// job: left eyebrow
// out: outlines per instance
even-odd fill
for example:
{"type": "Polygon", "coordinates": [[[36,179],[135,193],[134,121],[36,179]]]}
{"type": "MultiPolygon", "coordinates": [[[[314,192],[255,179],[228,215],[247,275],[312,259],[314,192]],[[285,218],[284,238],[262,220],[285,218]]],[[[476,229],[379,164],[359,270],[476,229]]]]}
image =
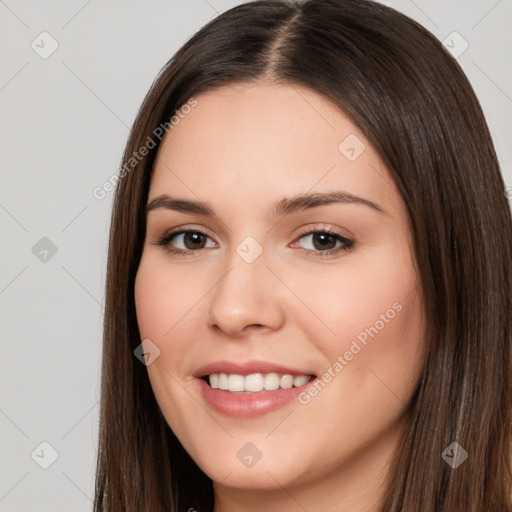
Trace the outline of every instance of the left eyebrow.
{"type": "Polygon", "coordinates": [[[306,210],[307,209],[323,205],[338,203],[350,204],[351,203],[358,204],[369,207],[385,215],[385,211],[377,204],[369,200],[344,191],[333,191],[335,192],[315,193],[295,196],[290,198],[284,198],[277,203],[273,211],[273,216],[285,215],[306,210]]]}
{"type": "MultiPolygon", "coordinates": [[[[333,191],[335,192],[316,193],[293,196],[294,197],[284,198],[277,202],[272,211],[272,215],[276,217],[302,211],[319,206],[336,203],[349,204],[357,204],[365,206],[383,214],[386,214],[382,207],[375,203],[369,200],[344,191],[333,191]]],[[[162,194],[155,197],[147,204],[145,210],[146,214],[149,212],[159,208],[163,208],[188,213],[193,213],[205,216],[215,216],[213,208],[206,203],[193,201],[188,199],[170,196],[166,194],[162,194]]]]}

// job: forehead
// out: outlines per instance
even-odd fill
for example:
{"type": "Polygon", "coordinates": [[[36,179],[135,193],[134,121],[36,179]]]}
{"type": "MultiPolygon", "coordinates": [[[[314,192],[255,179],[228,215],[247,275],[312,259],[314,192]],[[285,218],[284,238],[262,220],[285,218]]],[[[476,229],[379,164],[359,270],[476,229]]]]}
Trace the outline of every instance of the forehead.
{"type": "Polygon", "coordinates": [[[225,193],[236,194],[242,207],[253,203],[255,196],[274,201],[285,195],[294,195],[312,191],[323,191],[344,189],[356,194],[371,196],[375,201],[398,207],[399,198],[388,173],[378,155],[355,124],[331,101],[315,91],[295,85],[260,84],[227,85],[197,96],[197,105],[180,118],[179,122],[165,137],[159,149],[150,188],[150,197],[162,193],[178,193],[210,201],[212,197],[227,199],[225,193]]]}
{"type": "Polygon", "coordinates": [[[340,135],[351,133],[358,130],[351,122],[336,106],[320,94],[305,88],[294,85],[250,84],[238,84],[224,86],[196,97],[197,104],[165,138],[160,151],[165,152],[167,148],[180,152],[179,146],[192,144],[198,149],[215,149],[218,157],[222,156],[222,150],[228,150],[233,157],[242,158],[246,167],[251,161],[274,161],[285,156],[291,159],[309,154],[316,160],[320,158],[320,152],[332,150],[337,154],[337,146],[336,142],[340,135]],[[189,140],[193,134],[194,140],[189,140]]]}

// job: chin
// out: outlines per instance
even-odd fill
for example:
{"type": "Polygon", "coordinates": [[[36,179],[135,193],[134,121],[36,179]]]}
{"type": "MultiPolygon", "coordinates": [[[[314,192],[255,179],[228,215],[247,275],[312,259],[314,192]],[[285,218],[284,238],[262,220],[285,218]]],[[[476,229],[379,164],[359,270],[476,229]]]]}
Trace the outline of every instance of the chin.
{"type": "Polygon", "coordinates": [[[220,483],[224,486],[242,489],[269,490],[293,485],[307,480],[307,474],[311,473],[311,465],[309,460],[303,457],[302,451],[293,446],[287,446],[284,440],[276,441],[278,445],[271,445],[263,433],[261,436],[251,436],[252,441],[248,441],[246,436],[230,440],[230,446],[223,446],[221,451],[202,453],[200,457],[196,462],[204,473],[215,482],[220,483]]]}

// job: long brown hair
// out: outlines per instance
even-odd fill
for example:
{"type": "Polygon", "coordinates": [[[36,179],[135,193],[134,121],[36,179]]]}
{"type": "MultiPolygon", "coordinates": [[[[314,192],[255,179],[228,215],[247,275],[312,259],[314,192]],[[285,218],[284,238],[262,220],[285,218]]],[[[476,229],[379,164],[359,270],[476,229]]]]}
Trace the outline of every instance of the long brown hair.
{"type": "Polygon", "coordinates": [[[146,220],[144,212],[153,163],[159,146],[154,129],[165,124],[191,98],[225,84],[264,81],[305,86],[331,99],[356,123],[381,156],[402,195],[410,217],[417,266],[421,275],[426,317],[428,358],[409,410],[410,425],[390,468],[388,486],[381,503],[381,512],[512,512],[511,444],[512,440],[512,223],[504,185],[489,130],[477,98],[459,65],[432,34],[415,22],[392,9],[366,0],[252,1],[226,11],[190,38],[160,72],[138,112],[123,156],[112,213],[107,272],[100,424],[94,511],[211,511],[213,507],[213,483],[190,458],[166,423],[153,395],[146,368],[133,354],[141,341],[135,315],[134,282],[143,247],[146,220]],[[457,469],[443,460],[442,453],[455,441],[469,454],[457,469]],[[126,166],[150,138],[155,143],[146,155],[126,166]]]}

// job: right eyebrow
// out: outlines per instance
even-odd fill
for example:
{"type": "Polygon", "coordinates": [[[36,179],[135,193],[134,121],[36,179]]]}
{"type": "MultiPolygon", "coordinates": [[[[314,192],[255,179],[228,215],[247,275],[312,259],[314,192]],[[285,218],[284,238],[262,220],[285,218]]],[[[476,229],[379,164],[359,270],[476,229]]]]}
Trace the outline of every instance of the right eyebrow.
{"type": "Polygon", "coordinates": [[[165,194],[162,194],[152,199],[146,206],[145,210],[146,214],[149,212],[159,208],[162,208],[184,212],[194,213],[206,216],[214,216],[214,213],[212,209],[203,203],[193,201],[179,198],[171,197],[165,194]]]}

